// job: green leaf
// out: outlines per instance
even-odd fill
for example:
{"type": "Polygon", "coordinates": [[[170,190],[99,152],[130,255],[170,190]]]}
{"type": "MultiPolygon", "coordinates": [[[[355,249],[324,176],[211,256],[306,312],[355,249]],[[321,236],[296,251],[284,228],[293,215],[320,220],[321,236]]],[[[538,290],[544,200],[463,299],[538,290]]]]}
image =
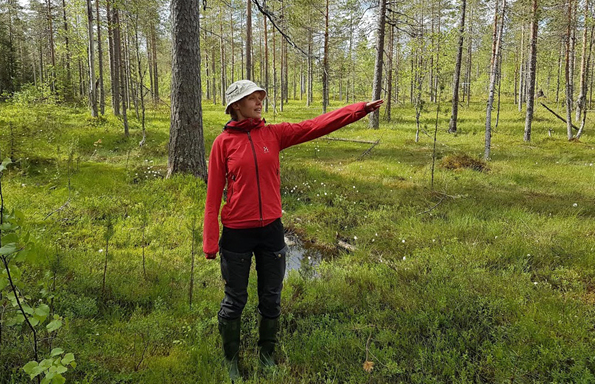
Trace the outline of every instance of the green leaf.
{"type": "Polygon", "coordinates": [[[9,281],[7,277],[1,276],[0,277],[0,291],[2,290],[9,285],[9,281]]]}
{"type": "Polygon", "coordinates": [[[16,243],[10,243],[5,245],[0,248],[0,255],[9,255],[16,252],[17,248],[17,247],[16,243]]]}
{"type": "Polygon", "coordinates": [[[33,317],[32,317],[28,319],[30,320],[28,321],[32,324],[31,325],[35,327],[35,326],[39,324],[40,322],[37,318],[33,317]]]}
{"type": "Polygon", "coordinates": [[[6,323],[7,326],[12,326],[21,324],[25,321],[25,317],[20,313],[19,313],[15,315],[15,316],[7,318],[6,323]]]}
{"type": "Polygon", "coordinates": [[[64,384],[66,380],[63,376],[58,373],[58,374],[55,375],[52,381],[52,384],[64,384]]]}
{"type": "Polygon", "coordinates": [[[71,362],[70,364],[73,369],[76,368],[76,364],[77,366],[76,362],[72,361],[74,362],[71,362]]]}
{"type": "Polygon", "coordinates": [[[33,367],[30,374],[30,378],[32,379],[45,371],[46,370],[42,367],[38,365],[38,366],[33,367]]]}
{"type": "Polygon", "coordinates": [[[34,318],[38,320],[41,322],[45,321],[45,320],[49,314],[50,309],[48,305],[44,304],[42,304],[37,308],[35,309],[34,318]]]}
{"type": "MultiPolygon", "coordinates": [[[[2,237],[2,244],[7,244],[14,243],[16,244],[18,242],[18,238],[17,234],[13,233],[10,233],[3,236],[2,237]]],[[[5,230],[7,229],[2,229],[5,230]]]]}
{"type": "Polygon", "coordinates": [[[29,315],[33,315],[34,314],[34,310],[29,305],[25,304],[22,303],[22,305],[23,311],[29,315]]]}
{"type": "Polygon", "coordinates": [[[47,329],[50,333],[55,331],[61,327],[62,325],[62,321],[60,320],[52,320],[46,327],[47,329]]]}
{"type": "Polygon", "coordinates": [[[59,374],[65,373],[68,369],[67,367],[60,365],[61,366],[57,366],[56,372],[59,374]]]}
{"type": "Polygon", "coordinates": [[[75,358],[74,354],[72,353],[67,353],[61,361],[62,364],[65,365],[71,364],[74,362],[75,358]]]}
{"type": "Polygon", "coordinates": [[[43,370],[46,370],[50,368],[48,367],[51,367],[54,361],[53,359],[44,359],[39,365],[39,367],[43,368],[43,370]]]}
{"type": "Polygon", "coordinates": [[[35,361],[29,361],[23,368],[23,369],[26,373],[31,375],[34,368],[37,367],[38,367],[38,363],[35,361]]]}
{"type": "Polygon", "coordinates": [[[6,158],[0,165],[0,172],[1,172],[6,169],[7,169],[7,166],[12,163],[11,159],[10,158],[6,158]]]}
{"type": "Polygon", "coordinates": [[[51,352],[51,356],[54,357],[60,355],[64,353],[64,350],[61,348],[54,348],[51,352]]]}

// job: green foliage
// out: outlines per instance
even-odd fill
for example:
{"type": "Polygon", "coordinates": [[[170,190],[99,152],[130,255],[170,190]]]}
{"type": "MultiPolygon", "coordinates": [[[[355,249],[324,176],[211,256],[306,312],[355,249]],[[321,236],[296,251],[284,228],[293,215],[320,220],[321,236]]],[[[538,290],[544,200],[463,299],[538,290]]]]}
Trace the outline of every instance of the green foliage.
{"type": "Polygon", "coordinates": [[[41,381],[42,384],[62,384],[66,382],[66,379],[61,375],[68,371],[68,366],[76,368],[75,356],[71,353],[64,354],[64,350],[60,348],[54,348],[50,353],[50,358],[44,359],[39,363],[35,361],[31,361],[24,366],[23,370],[29,375],[32,380],[39,375],[44,374],[44,377],[41,381]]]}
{"type": "MultiPolygon", "coordinates": [[[[494,149],[489,172],[475,172],[467,167],[437,168],[434,192],[429,188],[433,141],[423,133],[415,144],[415,105],[404,104],[394,108],[392,123],[382,122],[380,131],[366,129],[366,122],[359,122],[332,134],[338,138],[381,141],[366,157],[358,160],[369,144],[320,140],[287,149],[282,153],[281,168],[284,225],[324,254],[312,273],[290,272],[284,284],[278,369],[273,376],[264,375],[257,369],[257,284],[254,272],[249,283],[249,299],[242,321],[241,365],[245,383],[373,383],[508,382],[593,382],[593,302],[595,234],[593,230],[593,143],[588,131],[581,143],[568,143],[557,123],[545,114],[536,116],[533,144],[524,144],[518,128],[524,118],[506,101],[493,139],[494,149]],[[338,239],[357,247],[349,254],[337,249],[338,239]],[[362,367],[365,361],[375,363],[369,372],[362,367]]],[[[27,231],[38,246],[15,270],[29,305],[27,319],[39,318],[36,328],[66,351],[76,351],[76,371],[48,349],[43,357],[61,361],[71,382],[224,383],[216,315],[223,291],[218,262],[195,258],[193,308],[188,308],[190,253],[194,234],[196,252],[200,252],[202,211],[206,194],[205,183],[190,176],[154,177],[147,173],[166,168],[167,110],[149,110],[147,145],[136,149],[140,133],[132,128],[130,142],[124,140],[118,122],[109,118],[95,126],[78,110],[45,105],[21,111],[7,105],[10,121],[27,137],[19,152],[30,159],[26,173],[19,168],[6,170],[2,185],[15,209],[27,215],[17,231],[19,238],[27,231]],[[106,238],[110,255],[106,294],[101,294],[106,238]],[[43,319],[52,295],[54,312],[65,315],[60,320],[51,312],[43,319]],[[145,250],[145,277],[142,260],[145,250]]],[[[483,153],[484,102],[461,108],[458,135],[445,134],[450,111],[445,107],[439,112],[437,162],[450,158],[463,165],[483,153]]],[[[19,368],[31,359],[30,350],[16,343],[29,335],[22,325],[2,325],[7,346],[2,350],[1,366],[14,382],[26,382],[31,374],[19,368]]],[[[226,121],[219,106],[204,106],[205,138],[208,148],[226,121]]],[[[297,121],[317,115],[319,107],[307,108],[292,100],[275,121],[297,121]]],[[[419,115],[422,126],[434,127],[435,108],[429,107],[419,115]]],[[[17,313],[7,295],[2,295],[12,315],[17,313]]]]}

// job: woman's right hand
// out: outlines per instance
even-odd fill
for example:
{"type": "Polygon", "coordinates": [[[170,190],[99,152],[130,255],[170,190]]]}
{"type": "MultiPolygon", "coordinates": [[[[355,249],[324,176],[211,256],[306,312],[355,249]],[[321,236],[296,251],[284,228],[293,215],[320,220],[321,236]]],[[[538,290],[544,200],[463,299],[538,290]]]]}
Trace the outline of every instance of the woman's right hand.
{"type": "Polygon", "coordinates": [[[205,256],[207,260],[212,260],[216,259],[216,253],[208,254],[210,253],[205,253],[205,256]]]}
{"type": "Polygon", "coordinates": [[[373,112],[380,108],[381,105],[383,104],[384,100],[380,99],[381,100],[377,100],[369,102],[366,104],[365,109],[366,112],[369,113],[373,112]]]}

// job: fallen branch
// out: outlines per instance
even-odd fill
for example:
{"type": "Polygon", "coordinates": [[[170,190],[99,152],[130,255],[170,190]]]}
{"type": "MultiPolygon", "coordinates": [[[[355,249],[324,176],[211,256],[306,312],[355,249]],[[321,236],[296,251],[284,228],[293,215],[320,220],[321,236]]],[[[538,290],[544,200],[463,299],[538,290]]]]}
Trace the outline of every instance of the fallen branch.
{"type": "Polygon", "coordinates": [[[335,138],[326,137],[323,139],[331,141],[337,141],[352,142],[370,144],[376,144],[380,141],[379,140],[375,141],[357,140],[353,139],[335,138]]]}
{"type": "Polygon", "coordinates": [[[70,197],[68,197],[67,201],[60,207],[46,215],[47,216],[43,219],[46,220],[55,213],[56,213],[60,211],[67,207],[69,205],[70,197]]]}
{"type": "Polygon", "coordinates": [[[377,141],[373,143],[374,144],[363,153],[359,156],[357,160],[360,160],[365,156],[370,153],[373,148],[378,144],[379,144],[380,140],[379,138],[377,141]]]}
{"type": "Polygon", "coordinates": [[[338,241],[338,246],[351,252],[354,252],[356,249],[356,247],[341,240],[338,241]]]}
{"type": "MultiPolygon", "coordinates": [[[[541,105],[553,114],[559,119],[565,123],[567,124],[567,123],[566,119],[565,119],[547,106],[544,103],[540,102],[541,105]]],[[[578,131],[580,129],[571,123],[572,128],[578,131]]]]}

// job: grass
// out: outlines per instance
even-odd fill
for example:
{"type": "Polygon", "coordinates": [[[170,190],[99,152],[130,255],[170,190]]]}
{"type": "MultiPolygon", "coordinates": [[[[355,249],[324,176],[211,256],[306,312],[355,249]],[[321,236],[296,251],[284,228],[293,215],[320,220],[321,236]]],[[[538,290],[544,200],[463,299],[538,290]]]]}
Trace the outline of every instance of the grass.
{"type": "MultiPolygon", "coordinates": [[[[335,256],[322,262],[315,280],[292,271],[285,284],[277,373],[267,375],[257,370],[257,313],[255,274],[249,282],[250,300],[244,312],[241,365],[246,383],[341,383],[594,382],[595,304],[595,143],[589,130],[579,142],[567,142],[564,127],[544,110],[538,110],[531,143],[522,141],[524,116],[506,102],[492,140],[492,159],[482,164],[485,107],[482,101],[462,109],[458,134],[446,134],[450,111],[444,105],[440,112],[434,190],[430,186],[435,111],[424,111],[420,143],[415,142],[414,108],[405,104],[393,108],[393,122],[382,122],[380,130],[368,130],[366,119],[334,133],[330,137],[381,141],[367,156],[358,159],[370,145],[321,139],[291,148],[282,153],[282,190],[285,225],[335,256]],[[338,239],[354,245],[357,251],[347,254],[336,250],[338,239]],[[362,368],[366,359],[375,363],[371,373],[362,368]]],[[[67,319],[53,344],[75,353],[78,366],[65,375],[70,383],[216,383],[225,381],[215,315],[223,294],[218,263],[197,256],[193,307],[188,306],[191,240],[189,226],[193,217],[202,218],[206,188],[201,181],[184,175],[165,180],[169,119],[165,106],[148,111],[148,143],[139,149],[140,133],[134,118],[130,138],[124,138],[120,122],[112,116],[92,120],[85,109],[42,105],[21,108],[0,104],[0,151],[20,160],[1,180],[7,207],[22,210],[43,258],[23,269],[31,297],[36,299],[38,281],[49,283],[56,272],[55,311],[67,319]],[[106,293],[101,292],[106,245],[104,235],[110,218],[116,233],[110,238],[106,293]],[[148,217],[145,235],[146,278],[142,268],[142,214],[148,217]]],[[[28,333],[3,324],[0,383],[28,382],[20,367],[31,358],[28,333]]],[[[265,116],[268,122],[297,121],[317,115],[320,109],[291,100],[284,112],[265,116]]],[[[204,103],[204,129],[207,149],[226,121],[221,107],[204,103]]]]}

